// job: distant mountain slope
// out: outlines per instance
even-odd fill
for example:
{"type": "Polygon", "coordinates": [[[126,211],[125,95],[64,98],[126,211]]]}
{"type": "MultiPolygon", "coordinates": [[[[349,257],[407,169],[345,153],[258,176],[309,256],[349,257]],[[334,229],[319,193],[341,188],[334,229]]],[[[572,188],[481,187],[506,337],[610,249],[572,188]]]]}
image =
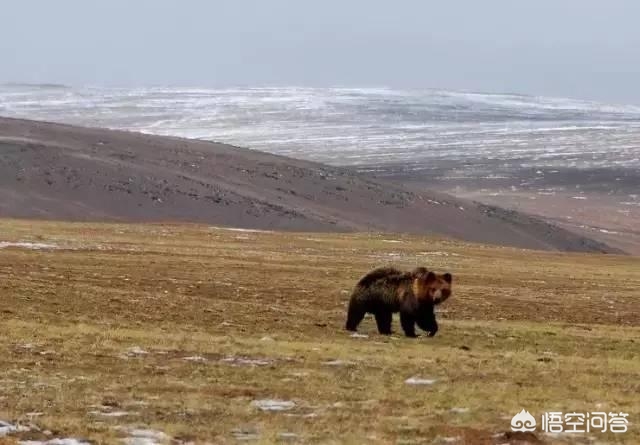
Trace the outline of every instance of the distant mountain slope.
{"type": "Polygon", "coordinates": [[[371,178],[348,169],[331,167],[217,143],[14,119],[0,118],[0,216],[78,220],[185,221],[259,229],[310,231],[341,231],[364,230],[439,234],[472,241],[541,249],[598,252],[617,252],[608,246],[523,214],[461,200],[443,194],[413,192],[398,185],[371,178]]]}

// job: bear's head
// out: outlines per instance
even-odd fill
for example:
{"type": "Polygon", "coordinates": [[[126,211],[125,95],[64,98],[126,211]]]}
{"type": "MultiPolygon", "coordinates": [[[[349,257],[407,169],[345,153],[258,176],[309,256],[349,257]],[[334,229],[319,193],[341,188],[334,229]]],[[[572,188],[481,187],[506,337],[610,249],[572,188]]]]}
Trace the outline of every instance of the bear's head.
{"type": "Polygon", "coordinates": [[[452,276],[450,273],[438,274],[423,267],[418,267],[413,272],[413,286],[415,295],[421,300],[426,301],[433,302],[433,304],[440,304],[450,297],[452,290],[452,276]]]}

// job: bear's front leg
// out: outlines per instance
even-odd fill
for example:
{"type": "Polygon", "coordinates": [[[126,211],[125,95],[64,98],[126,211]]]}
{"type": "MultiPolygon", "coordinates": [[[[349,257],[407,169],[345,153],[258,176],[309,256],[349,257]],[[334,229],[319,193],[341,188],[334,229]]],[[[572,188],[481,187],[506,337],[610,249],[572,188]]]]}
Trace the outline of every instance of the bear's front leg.
{"type": "Polygon", "coordinates": [[[438,330],[438,326],[437,322],[434,318],[429,329],[429,331],[428,336],[431,337],[435,336],[438,330]]]}
{"type": "Polygon", "coordinates": [[[438,329],[438,325],[435,316],[435,312],[433,306],[429,306],[420,310],[420,315],[416,321],[419,327],[426,332],[427,332],[429,337],[435,336],[438,329]]]}
{"type": "Polygon", "coordinates": [[[400,319],[401,325],[406,336],[412,338],[417,337],[415,330],[415,321],[412,315],[402,312],[400,314],[400,319]]]}
{"type": "Polygon", "coordinates": [[[431,337],[435,336],[438,330],[438,324],[434,317],[427,320],[418,320],[417,323],[420,328],[426,332],[427,332],[429,337],[431,337]]]}

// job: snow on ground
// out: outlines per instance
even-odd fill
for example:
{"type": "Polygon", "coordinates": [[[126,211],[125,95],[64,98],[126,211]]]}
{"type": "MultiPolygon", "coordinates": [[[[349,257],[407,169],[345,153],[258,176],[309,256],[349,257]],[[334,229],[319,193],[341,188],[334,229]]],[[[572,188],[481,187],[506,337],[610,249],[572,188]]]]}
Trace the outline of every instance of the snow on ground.
{"type": "Polygon", "coordinates": [[[104,412],[100,411],[93,410],[95,411],[90,411],[89,414],[102,417],[123,417],[133,415],[135,414],[125,411],[108,411],[104,412]]]}
{"type": "Polygon", "coordinates": [[[41,243],[23,242],[12,242],[0,241],[0,249],[11,247],[28,249],[31,250],[40,250],[59,249],[62,247],[52,244],[41,243]]]}
{"type": "Polygon", "coordinates": [[[293,401],[289,401],[273,399],[263,399],[261,400],[255,400],[251,402],[251,406],[255,407],[263,411],[282,411],[289,410],[295,407],[295,403],[293,401]]]}
{"type": "Polygon", "coordinates": [[[333,360],[329,361],[323,362],[324,365],[331,366],[350,366],[355,365],[355,362],[342,360],[333,360]]]}
{"type": "Polygon", "coordinates": [[[288,441],[293,441],[297,440],[299,436],[297,434],[289,432],[282,432],[278,434],[278,439],[285,442],[288,441]]]}
{"type": "Polygon", "coordinates": [[[258,358],[240,357],[226,357],[220,360],[220,361],[224,363],[230,364],[236,366],[265,366],[270,364],[274,361],[267,359],[258,358]]]}
{"type": "Polygon", "coordinates": [[[3,437],[9,434],[13,434],[13,433],[29,431],[29,428],[24,426],[19,425],[15,425],[5,421],[0,420],[0,437],[3,437]]]}
{"type": "Polygon", "coordinates": [[[209,226],[209,229],[214,230],[222,230],[238,232],[257,233],[273,233],[273,231],[267,230],[251,229],[237,228],[225,227],[213,226],[209,226]]]}
{"type": "Polygon", "coordinates": [[[446,252],[438,251],[433,251],[427,252],[429,251],[425,251],[421,252],[417,252],[417,255],[432,256],[460,256],[459,254],[455,253],[446,252]]]}
{"type": "Polygon", "coordinates": [[[427,379],[416,377],[411,377],[406,380],[405,381],[406,384],[413,385],[432,385],[438,380],[434,379],[427,379]]]}
{"type": "Polygon", "coordinates": [[[123,439],[122,440],[124,444],[131,445],[159,445],[169,443],[170,437],[166,434],[164,432],[150,429],[138,428],[126,428],[121,427],[116,428],[129,436],[123,439]]]}
{"type": "Polygon", "coordinates": [[[19,444],[22,445],[91,445],[91,443],[80,439],[70,438],[58,438],[49,440],[41,441],[32,440],[24,441],[20,441],[19,444]]]}
{"type": "Polygon", "coordinates": [[[259,434],[256,428],[252,427],[243,427],[234,429],[231,433],[235,439],[242,442],[249,441],[255,441],[260,438],[259,434]]]}
{"type": "MultiPolygon", "coordinates": [[[[90,443],[84,440],[72,438],[55,438],[41,441],[35,440],[18,441],[19,445],[91,445],[90,443]]],[[[0,420],[0,438],[16,433],[27,432],[34,430],[36,431],[40,431],[37,427],[33,426],[29,427],[28,426],[11,424],[10,422],[0,420]]],[[[47,434],[51,433],[45,432],[47,434]]]]}
{"type": "Polygon", "coordinates": [[[134,346],[126,350],[122,356],[124,358],[140,357],[144,356],[148,354],[148,351],[145,350],[138,346],[134,346]]]}
{"type": "Polygon", "coordinates": [[[194,362],[207,362],[207,360],[205,357],[197,355],[193,356],[184,357],[183,360],[194,362]]]}
{"type": "Polygon", "coordinates": [[[436,442],[445,443],[456,443],[460,441],[462,439],[459,437],[442,437],[438,439],[437,438],[436,442]]]}

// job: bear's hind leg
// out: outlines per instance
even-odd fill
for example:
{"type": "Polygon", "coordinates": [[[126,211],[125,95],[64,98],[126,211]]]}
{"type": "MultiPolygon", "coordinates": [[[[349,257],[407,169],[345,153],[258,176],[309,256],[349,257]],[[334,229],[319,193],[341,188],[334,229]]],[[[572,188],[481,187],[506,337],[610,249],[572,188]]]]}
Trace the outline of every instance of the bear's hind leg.
{"type": "Polygon", "coordinates": [[[401,324],[406,336],[413,338],[417,337],[415,330],[415,321],[413,317],[405,312],[400,312],[400,320],[401,324]]]}
{"type": "Polygon", "coordinates": [[[357,328],[361,321],[363,320],[366,313],[365,309],[362,304],[355,300],[351,300],[349,304],[348,311],[346,326],[346,329],[350,331],[357,331],[357,328]]]}
{"type": "Polygon", "coordinates": [[[390,311],[380,310],[375,313],[375,317],[379,333],[385,335],[391,335],[392,333],[391,329],[392,319],[392,312],[390,311]]]}

